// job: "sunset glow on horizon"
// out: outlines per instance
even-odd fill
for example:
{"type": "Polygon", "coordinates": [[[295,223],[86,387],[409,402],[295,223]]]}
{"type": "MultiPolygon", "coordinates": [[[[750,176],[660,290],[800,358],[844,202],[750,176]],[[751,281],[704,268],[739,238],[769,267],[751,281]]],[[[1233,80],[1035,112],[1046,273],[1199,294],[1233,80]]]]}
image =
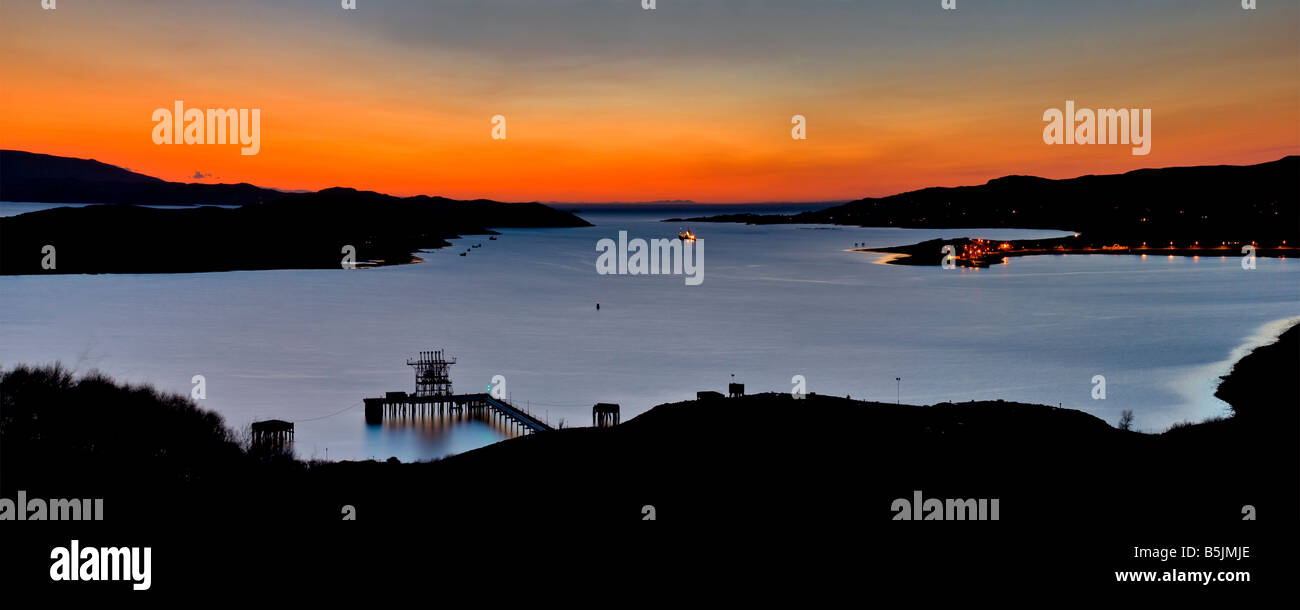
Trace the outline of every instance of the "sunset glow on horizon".
{"type": "Polygon", "coordinates": [[[0,6],[0,148],[99,160],[170,181],[244,183],[289,190],[343,186],[396,194],[527,201],[601,202],[688,199],[703,202],[824,201],[886,195],[924,187],[976,184],[1011,173],[1061,178],[1166,166],[1258,163],[1300,153],[1300,4],[1260,2],[1258,10],[1244,11],[1232,1],[961,4],[958,11],[942,11],[938,2],[669,2],[644,12],[638,2],[432,2],[417,6],[361,0],[357,11],[341,11],[337,2],[64,2],[46,12],[36,0],[0,6]],[[1050,146],[1043,144],[1043,112],[1071,100],[1081,107],[1151,108],[1154,142],[1149,155],[1135,157],[1127,146],[1050,146]],[[240,155],[238,146],[155,145],[151,113],[180,99],[189,108],[259,108],[262,140],[257,155],[240,155]],[[807,140],[790,138],[792,115],[807,116],[807,140]],[[491,116],[508,118],[508,139],[491,139],[491,116]]]}

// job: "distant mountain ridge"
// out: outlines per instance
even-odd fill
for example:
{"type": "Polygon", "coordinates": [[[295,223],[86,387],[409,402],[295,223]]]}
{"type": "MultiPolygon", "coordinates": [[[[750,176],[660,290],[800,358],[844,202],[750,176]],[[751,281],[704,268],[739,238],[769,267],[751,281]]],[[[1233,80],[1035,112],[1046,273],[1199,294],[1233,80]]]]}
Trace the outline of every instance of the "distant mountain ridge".
{"type": "Polygon", "coordinates": [[[321,195],[326,198],[336,198],[347,195],[362,199],[390,201],[403,200],[425,204],[442,202],[497,203],[489,199],[458,200],[437,196],[422,195],[405,198],[344,187],[333,187],[317,191],[294,192],[256,186],[248,183],[216,184],[171,182],[91,159],[65,157],[14,150],[0,150],[0,201],[59,203],[88,203],[189,206],[196,205],[239,205],[267,203],[284,199],[321,195]]]}
{"type": "Polygon", "coordinates": [[[233,184],[210,184],[170,182],[91,159],[64,157],[14,150],[0,150],[0,201],[14,201],[60,203],[88,203],[162,205],[239,205],[271,202],[290,194],[245,183],[233,184]]]}
{"type": "Polygon", "coordinates": [[[1121,174],[1089,175],[1066,179],[1013,175],[993,179],[981,185],[927,188],[878,198],[865,198],[821,210],[790,215],[738,214],[686,219],[701,222],[745,222],[753,224],[805,223],[914,228],[1014,228],[1075,230],[1091,237],[1113,240],[1179,240],[1276,241],[1300,238],[1300,156],[1288,156],[1275,161],[1246,166],[1202,166],[1141,169],[1121,174]]]}
{"type": "Polygon", "coordinates": [[[74,180],[131,183],[160,183],[161,179],[134,172],[127,169],[94,160],[57,156],[13,150],[0,150],[0,179],[21,180],[70,179],[74,180]]]}

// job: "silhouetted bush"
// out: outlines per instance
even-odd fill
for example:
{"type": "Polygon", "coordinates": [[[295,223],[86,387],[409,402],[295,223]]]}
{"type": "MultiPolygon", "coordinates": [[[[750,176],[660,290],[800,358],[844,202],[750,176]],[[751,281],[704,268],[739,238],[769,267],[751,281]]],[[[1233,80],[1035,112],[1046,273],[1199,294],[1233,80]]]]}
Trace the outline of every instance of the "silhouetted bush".
{"type": "Polygon", "coordinates": [[[95,370],[79,377],[58,363],[45,366],[22,365],[0,373],[0,476],[6,494],[16,489],[77,496],[127,488],[184,485],[230,474],[233,467],[243,462],[244,454],[233,431],[227,428],[221,415],[197,407],[189,398],[159,391],[148,385],[121,385],[95,370]]]}
{"type": "Polygon", "coordinates": [[[1117,425],[1118,429],[1126,431],[1132,430],[1131,429],[1134,417],[1132,410],[1126,410],[1128,409],[1122,411],[1121,416],[1117,425]]]}

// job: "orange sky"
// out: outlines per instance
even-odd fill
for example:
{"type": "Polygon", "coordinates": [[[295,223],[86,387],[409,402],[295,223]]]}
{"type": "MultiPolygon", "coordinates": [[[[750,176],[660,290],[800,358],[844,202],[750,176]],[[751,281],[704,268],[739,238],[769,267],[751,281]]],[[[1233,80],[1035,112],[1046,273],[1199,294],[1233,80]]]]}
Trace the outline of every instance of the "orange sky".
{"type": "Polygon", "coordinates": [[[546,8],[503,1],[396,9],[364,1],[354,15],[308,3],[60,3],[57,11],[40,11],[38,2],[0,4],[0,147],[96,159],[169,180],[243,182],[285,189],[315,189],[339,185],[392,193],[557,201],[692,199],[699,201],[813,201],[883,195],[924,186],[970,184],[1011,173],[1061,177],[1172,165],[1261,162],[1300,152],[1300,7],[1273,3],[1253,13],[1222,9],[1223,2],[1154,2],[1140,14],[1105,1],[1079,15],[1049,6],[1029,15],[972,6],[947,14],[934,7],[804,2],[772,9],[742,2],[702,8],[667,7],[651,12],[560,1],[546,8]],[[1042,112],[1068,99],[1083,107],[1151,107],[1154,133],[1151,155],[1134,157],[1127,146],[1045,146],[1042,112]],[[187,107],[261,108],[261,153],[242,157],[237,146],[157,146],[151,140],[153,110],[182,99],[187,107]],[[790,116],[808,118],[808,140],[790,139],[790,116]],[[491,140],[491,116],[507,116],[508,139],[491,140]]]}

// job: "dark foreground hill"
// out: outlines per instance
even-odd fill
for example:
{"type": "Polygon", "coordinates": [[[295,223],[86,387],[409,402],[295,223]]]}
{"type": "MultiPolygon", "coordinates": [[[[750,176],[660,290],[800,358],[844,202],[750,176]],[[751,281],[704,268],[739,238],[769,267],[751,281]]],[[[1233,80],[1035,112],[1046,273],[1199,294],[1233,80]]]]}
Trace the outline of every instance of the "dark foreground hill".
{"type": "Polygon", "coordinates": [[[998,498],[1001,520],[1022,527],[1074,521],[1126,526],[1147,523],[1233,523],[1247,504],[1264,514],[1296,516],[1298,388],[1294,373],[1300,365],[1300,327],[1293,327],[1276,343],[1255,351],[1227,376],[1219,392],[1237,411],[1230,418],[1176,427],[1162,434],[1129,433],[1080,411],[998,401],[914,406],[873,403],[812,394],[801,401],[783,393],[663,404],[616,427],[563,429],[510,440],[433,463],[311,463],[255,459],[238,449],[216,415],[195,408],[189,400],[116,385],[99,376],[76,380],[59,370],[18,368],[0,377],[0,478],[7,498],[17,489],[54,497],[109,497],[115,519],[148,522],[168,516],[155,501],[157,494],[211,497],[190,510],[221,512],[228,519],[258,523],[334,520],[345,503],[368,515],[387,515],[415,505],[429,518],[518,518],[521,510],[532,523],[571,524],[638,520],[645,505],[654,505],[658,520],[703,524],[795,523],[808,520],[879,525],[893,520],[892,502],[920,490],[926,498],[998,498]]]}
{"type": "MultiPolygon", "coordinates": [[[[104,522],[1,522],[0,569],[15,583],[64,592],[48,580],[50,548],[78,539],[85,545],[145,545],[154,548],[154,587],[186,594],[209,587],[273,587],[319,593],[324,586],[369,587],[456,586],[467,578],[485,578],[497,588],[527,589],[567,579],[710,580],[736,569],[791,584],[819,578],[885,589],[904,583],[938,586],[957,582],[1032,590],[1047,584],[1094,588],[1116,585],[1116,570],[1244,570],[1259,583],[1289,582],[1296,500],[1300,326],[1238,363],[1220,389],[1236,410],[1230,418],[1176,427],[1162,434],[1128,433],[1080,411],[998,401],[924,406],[891,405],[812,395],[800,401],[777,393],[661,405],[617,427],[565,429],[514,439],[432,463],[363,462],[315,463],[254,456],[217,417],[178,397],[54,369],[21,367],[0,373],[0,498],[104,498],[104,522]],[[1134,549],[1212,549],[1250,547],[1250,560],[1136,558],[1134,549]],[[901,521],[898,501],[939,500],[944,521],[901,521]],[[953,520],[954,516],[978,517],[979,501],[998,503],[997,520],[953,520]]],[[[1159,586],[1165,595],[1198,588],[1159,586]]]]}

